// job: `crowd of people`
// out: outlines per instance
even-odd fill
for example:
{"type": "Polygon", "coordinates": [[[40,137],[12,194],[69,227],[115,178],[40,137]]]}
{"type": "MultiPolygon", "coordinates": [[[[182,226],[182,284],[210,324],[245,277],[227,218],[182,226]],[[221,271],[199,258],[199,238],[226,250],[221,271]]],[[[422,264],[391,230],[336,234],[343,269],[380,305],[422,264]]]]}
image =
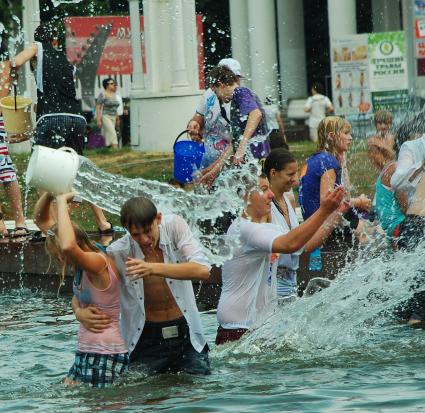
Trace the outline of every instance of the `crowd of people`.
{"type": "MultiPolygon", "coordinates": [[[[240,64],[234,58],[222,59],[208,74],[209,86],[187,128],[192,139],[205,142],[205,152],[195,183],[214,191],[214,183],[224,168],[238,168],[248,161],[261,164],[262,174],[242,188],[243,208],[227,230],[228,239],[237,240],[231,258],[222,265],[222,288],[217,310],[216,346],[236,341],[266,321],[263,316],[272,305],[285,304],[285,298],[297,296],[297,273],[301,253],[315,251],[332,238],[348,234],[355,236],[373,211],[388,240],[388,248],[412,250],[423,239],[425,228],[424,195],[425,121],[423,112],[398,129],[395,136],[391,133],[392,115],[387,111],[378,111],[374,117],[376,132],[368,141],[368,155],[371,162],[379,171],[374,202],[364,194],[355,194],[350,182],[346,156],[352,140],[350,122],[338,116],[326,116],[317,123],[310,122],[312,139],[317,141],[317,149],[308,159],[298,178],[299,166],[286,141],[283,121],[272,97],[268,97],[264,105],[253,91],[241,85],[244,78],[240,64]],[[303,221],[299,222],[293,190],[297,185],[303,221]]],[[[133,197],[122,204],[120,220],[127,233],[106,248],[93,242],[71,219],[75,192],[56,195],[41,193],[34,211],[34,221],[46,235],[46,249],[62,270],[62,276],[71,271],[73,286],[72,308],[80,325],[75,359],[64,381],[70,385],[86,383],[96,387],[106,387],[116,382],[131,369],[143,369],[151,374],[184,372],[203,375],[210,374],[209,347],[204,335],[191,281],[208,279],[212,265],[185,220],[177,214],[163,215],[151,201],[144,197],[133,197]]],[[[10,70],[17,70],[27,61],[31,62],[38,88],[37,121],[34,143],[56,148],[66,145],[82,154],[85,123],[79,112],[73,80],[73,69],[63,54],[56,49],[57,33],[47,24],[36,31],[35,43],[12,59],[10,70]]],[[[112,146],[117,144],[114,128],[119,104],[113,80],[107,78],[97,104],[97,121],[112,146]]],[[[409,302],[394,311],[411,325],[425,322],[425,294],[418,290],[409,302]]],[[[316,85],[305,109],[315,113],[332,111],[332,105],[316,85]]],[[[0,178],[16,201],[20,195],[13,169],[8,176],[2,166],[0,178]]],[[[101,233],[114,231],[101,210],[92,205],[101,233]]],[[[16,232],[26,229],[21,211],[16,208],[16,232]]],[[[0,152],[0,161],[6,159],[7,168],[13,168],[3,142],[6,152],[0,152]]],[[[2,217],[0,212],[0,232],[7,237],[2,217]]]]}

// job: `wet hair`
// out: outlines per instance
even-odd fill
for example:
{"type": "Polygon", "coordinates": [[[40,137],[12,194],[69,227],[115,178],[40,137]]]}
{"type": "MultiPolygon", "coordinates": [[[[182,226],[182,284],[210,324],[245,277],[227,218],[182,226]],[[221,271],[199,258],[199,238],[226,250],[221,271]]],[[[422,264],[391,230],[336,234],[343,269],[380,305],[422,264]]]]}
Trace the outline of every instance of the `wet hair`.
{"type": "Polygon", "coordinates": [[[210,87],[218,86],[221,84],[227,86],[233,85],[233,84],[238,82],[239,78],[229,67],[224,65],[222,66],[217,66],[210,70],[207,77],[207,82],[210,87]]]}
{"type": "Polygon", "coordinates": [[[289,151],[289,147],[284,136],[284,134],[282,134],[280,130],[273,130],[268,136],[269,143],[272,150],[278,148],[283,148],[289,151]]]}
{"type": "Polygon", "coordinates": [[[263,167],[263,171],[269,180],[270,178],[271,169],[275,169],[277,171],[281,171],[285,169],[286,165],[296,162],[295,157],[287,150],[283,148],[278,148],[272,150],[267,157],[264,163],[263,167]]]}
{"type": "MultiPolygon", "coordinates": [[[[48,230],[45,245],[45,249],[50,258],[49,269],[52,259],[61,268],[60,277],[60,283],[59,288],[64,282],[65,276],[68,268],[72,267],[71,274],[75,275],[77,271],[77,267],[74,262],[67,259],[59,245],[58,235],[58,228],[56,224],[50,229],[48,230]]],[[[83,249],[89,249],[94,252],[98,252],[100,251],[89,238],[86,232],[73,222],[71,223],[74,230],[76,241],[79,247],[83,249]]]]}
{"type": "Polygon", "coordinates": [[[378,124],[376,123],[392,124],[393,120],[393,116],[391,112],[384,110],[379,110],[381,111],[377,111],[374,116],[374,122],[376,126],[378,124]]]}
{"type": "Polygon", "coordinates": [[[121,209],[120,215],[121,219],[121,224],[124,228],[129,229],[133,226],[137,228],[147,229],[154,221],[158,214],[157,209],[153,203],[148,199],[144,197],[135,197],[126,201],[123,205],[121,209]]]}
{"type": "Polygon", "coordinates": [[[421,111],[411,119],[404,121],[398,128],[395,134],[395,138],[394,149],[397,155],[403,143],[407,141],[415,139],[421,136],[425,133],[425,111],[421,111]]]}
{"type": "Polygon", "coordinates": [[[320,151],[324,150],[334,155],[336,154],[335,145],[335,139],[329,139],[329,134],[332,133],[336,136],[339,136],[343,131],[351,132],[351,126],[349,122],[342,118],[337,116],[328,116],[321,120],[318,126],[318,142],[317,149],[320,151]]]}
{"type": "Polygon", "coordinates": [[[57,28],[50,22],[40,24],[35,30],[34,35],[34,40],[43,43],[50,43],[54,40],[59,38],[59,32],[57,28]]]}
{"type": "Polygon", "coordinates": [[[319,82],[313,82],[311,88],[312,89],[317,93],[319,94],[323,94],[324,93],[324,89],[322,84],[319,82]]]}
{"type": "Polygon", "coordinates": [[[106,90],[108,86],[108,83],[111,81],[115,82],[116,81],[112,78],[111,77],[104,79],[102,82],[103,88],[106,90]]]}

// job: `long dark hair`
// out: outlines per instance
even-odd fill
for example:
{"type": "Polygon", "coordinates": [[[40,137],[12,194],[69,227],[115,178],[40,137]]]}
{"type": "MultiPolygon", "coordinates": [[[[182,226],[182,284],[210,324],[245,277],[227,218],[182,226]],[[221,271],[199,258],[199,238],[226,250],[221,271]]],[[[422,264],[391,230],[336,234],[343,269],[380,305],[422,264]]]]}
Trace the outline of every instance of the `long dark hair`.
{"type": "Polygon", "coordinates": [[[270,174],[272,169],[279,171],[283,170],[288,164],[296,162],[295,157],[287,150],[283,148],[276,148],[271,151],[265,160],[263,167],[263,171],[266,175],[269,180],[270,178],[270,174]]]}

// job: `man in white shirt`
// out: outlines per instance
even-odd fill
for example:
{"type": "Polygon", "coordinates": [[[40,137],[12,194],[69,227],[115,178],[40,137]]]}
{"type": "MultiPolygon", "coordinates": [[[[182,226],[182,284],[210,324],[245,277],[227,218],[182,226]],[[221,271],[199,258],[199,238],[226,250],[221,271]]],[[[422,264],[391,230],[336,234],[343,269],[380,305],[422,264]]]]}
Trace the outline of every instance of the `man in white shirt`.
{"type": "Polygon", "coordinates": [[[273,224],[267,223],[271,212],[271,206],[273,195],[266,176],[262,174],[259,178],[258,186],[247,191],[245,208],[242,216],[234,221],[227,232],[229,238],[239,240],[239,245],[235,248],[233,257],[222,266],[222,290],[217,310],[217,318],[220,325],[217,332],[216,343],[218,345],[237,340],[248,330],[261,320],[262,313],[266,310],[271,301],[276,297],[276,270],[278,253],[292,253],[303,247],[319,228],[330,214],[337,209],[343,199],[345,191],[340,187],[328,193],[321,203],[319,210],[298,227],[290,231],[283,232],[281,228],[273,224]]]}
{"type": "Polygon", "coordinates": [[[328,97],[323,95],[323,86],[319,83],[313,83],[311,91],[312,95],[307,100],[304,110],[305,112],[309,113],[309,119],[308,123],[310,132],[310,139],[314,142],[318,142],[317,128],[321,120],[326,117],[327,113],[331,113],[334,109],[332,104],[328,97]]]}
{"type": "MultiPolygon", "coordinates": [[[[141,196],[126,201],[121,210],[121,224],[129,231],[126,235],[108,247],[108,254],[114,258],[122,279],[121,298],[121,331],[128,347],[131,362],[140,362],[151,373],[168,373],[185,372],[191,374],[210,374],[207,343],[203,334],[200,316],[197,308],[191,280],[205,280],[209,277],[210,265],[185,221],[179,215],[170,215],[162,216],[151,201],[141,196]]],[[[101,329],[108,322],[107,317],[96,309],[78,311],[74,308],[78,320],[91,330],[101,329]]]]}

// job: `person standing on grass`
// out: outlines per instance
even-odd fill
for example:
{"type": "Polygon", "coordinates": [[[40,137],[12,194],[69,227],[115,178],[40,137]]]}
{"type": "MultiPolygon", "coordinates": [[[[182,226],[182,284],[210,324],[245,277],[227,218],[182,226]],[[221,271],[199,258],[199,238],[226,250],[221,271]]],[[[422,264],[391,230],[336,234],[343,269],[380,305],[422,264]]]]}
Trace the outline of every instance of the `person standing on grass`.
{"type": "Polygon", "coordinates": [[[96,105],[96,118],[98,127],[101,128],[107,147],[111,147],[114,149],[118,148],[117,125],[119,121],[118,114],[118,109],[122,103],[116,94],[117,86],[113,78],[108,78],[103,80],[102,84],[105,91],[99,94],[96,105]]]}
{"type": "MultiPolygon", "coordinates": [[[[75,68],[67,59],[65,54],[59,48],[59,34],[57,28],[50,23],[42,23],[35,31],[34,36],[35,42],[18,54],[12,61],[12,66],[19,68],[29,61],[35,76],[37,87],[37,122],[34,139],[34,144],[50,147],[55,149],[66,146],[75,150],[79,155],[83,155],[84,142],[86,131],[86,119],[81,115],[80,104],[76,98],[75,79],[75,68]]],[[[90,204],[98,226],[99,233],[104,234],[113,233],[113,226],[106,218],[102,210],[95,205],[90,204]]]]}
{"type": "Polygon", "coordinates": [[[334,110],[333,106],[329,98],[323,95],[323,87],[320,83],[316,82],[312,84],[311,93],[313,95],[308,98],[304,108],[304,112],[309,113],[309,118],[308,122],[310,133],[310,137],[311,141],[316,142],[318,141],[318,126],[321,120],[326,117],[327,113],[332,113],[334,110]]]}

